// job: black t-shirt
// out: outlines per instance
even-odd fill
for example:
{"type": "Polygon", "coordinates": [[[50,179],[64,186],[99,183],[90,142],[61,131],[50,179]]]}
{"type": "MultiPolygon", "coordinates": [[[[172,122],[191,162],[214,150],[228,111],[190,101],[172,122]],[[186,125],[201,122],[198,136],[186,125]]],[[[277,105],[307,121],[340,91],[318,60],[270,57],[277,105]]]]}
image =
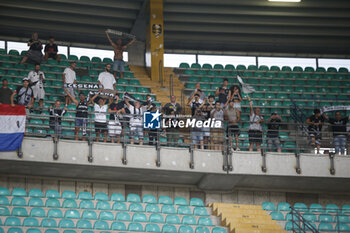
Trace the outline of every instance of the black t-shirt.
{"type": "Polygon", "coordinates": [[[164,110],[166,114],[170,114],[171,111],[174,110],[176,115],[179,115],[181,112],[182,108],[180,104],[176,103],[175,105],[172,103],[168,103],[164,106],[164,110]]]}
{"type": "MultiPolygon", "coordinates": [[[[315,115],[313,115],[309,117],[310,122],[317,123],[322,123],[324,122],[324,118],[325,117],[321,116],[317,118],[316,119],[315,115]]],[[[308,129],[312,131],[320,131],[322,130],[322,126],[321,124],[317,126],[313,125],[309,125],[308,129]]]]}
{"type": "Polygon", "coordinates": [[[271,120],[267,125],[268,129],[267,133],[267,137],[274,138],[275,138],[279,136],[279,129],[281,124],[281,120],[277,118],[273,118],[275,119],[271,119],[271,120]]]}
{"type": "Polygon", "coordinates": [[[348,116],[339,120],[337,120],[333,118],[329,118],[329,120],[328,120],[332,127],[333,135],[336,136],[343,135],[347,135],[346,123],[347,124],[349,120],[348,116]]]}
{"type": "Polygon", "coordinates": [[[0,103],[5,104],[11,104],[11,100],[12,90],[9,88],[5,88],[1,87],[0,90],[0,103]]]}
{"type": "Polygon", "coordinates": [[[46,52],[53,53],[57,53],[58,51],[58,46],[55,44],[50,45],[49,43],[45,45],[45,47],[44,51],[46,52]]]}
{"type": "Polygon", "coordinates": [[[51,124],[55,124],[57,118],[57,122],[60,126],[62,118],[62,116],[67,112],[63,109],[59,109],[53,108],[54,109],[49,109],[50,114],[49,123],[51,124]]]}
{"type": "Polygon", "coordinates": [[[227,102],[227,98],[229,93],[229,89],[228,88],[224,88],[222,87],[220,88],[219,89],[219,102],[223,104],[225,104],[227,102]]]}
{"type": "Polygon", "coordinates": [[[77,112],[76,113],[76,117],[79,118],[88,118],[88,104],[86,100],[82,100],[84,101],[80,101],[76,108],[77,112]]]}
{"type": "MultiPolygon", "coordinates": [[[[119,102],[118,104],[114,103],[113,103],[108,107],[112,110],[121,110],[119,109],[118,108],[119,102]]],[[[116,113],[111,113],[110,116],[110,120],[115,120],[116,116],[115,118],[116,113]]]]}
{"type": "Polygon", "coordinates": [[[192,102],[191,106],[192,116],[194,116],[196,109],[200,107],[201,105],[201,103],[197,102],[193,101],[195,102],[192,102]]]}
{"type": "MultiPolygon", "coordinates": [[[[35,43],[30,46],[30,50],[34,50],[41,51],[42,49],[42,45],[40,41],[38,40],[36,41],[39,43],[35,43]]],[[[33,41],[33,39],[31,39],[30,38],[29,43],[32,43],[33,41]]]]}

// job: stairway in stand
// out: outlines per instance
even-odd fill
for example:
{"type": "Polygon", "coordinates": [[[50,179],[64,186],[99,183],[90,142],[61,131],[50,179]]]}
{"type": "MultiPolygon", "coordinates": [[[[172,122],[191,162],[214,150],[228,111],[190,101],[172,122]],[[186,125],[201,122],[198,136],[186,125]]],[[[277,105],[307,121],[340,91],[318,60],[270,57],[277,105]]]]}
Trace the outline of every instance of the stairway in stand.
{"type": "Polygon", "coordinates": [[[278,224],[277,221],[271,219],[271,217],[267,211],[263,210],[261,205],[244,205],[238,204],[218,203],[215,203],[208,205],[213,208],[213,215],[218,215],[221,219],[222,226],[225,226],[229,228],[230,233],[285,233],[286,231],[282,229],[281,225],[278,224]]]}
{"type": "Polygon", "coordinates": [[[174,73],[172,68],[164,68],[164,77],[163,88],[160,82],[155,81],[151,80],[151,79],[146,70],[145,67],[139,66],[130,66],[130,71],[134,72],[134,76],[138,78],[143,86],[149,86],[151,89],[151,93],[156,94],[157,101],[161,103],[163,107],[166,103],[170,102],[170,94],[169,83],[170,75],[172,74],[174,78],[173,79],[174,95],[176,96],[177,102],[181,103],[181,90],[184,89],[184,85],[174,73]]]}

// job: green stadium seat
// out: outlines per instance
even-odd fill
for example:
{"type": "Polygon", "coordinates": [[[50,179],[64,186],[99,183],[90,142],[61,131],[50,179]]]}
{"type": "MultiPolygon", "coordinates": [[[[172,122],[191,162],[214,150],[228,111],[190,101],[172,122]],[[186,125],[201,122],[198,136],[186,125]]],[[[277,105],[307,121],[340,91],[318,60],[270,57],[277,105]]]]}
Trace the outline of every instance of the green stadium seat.
{"type": "Polygon", "coordinates": [[[237,65],[236,69],[239,70],[246,70],[247,69],[245,65],[237,65]]]}
{"type": "Polygon", "coordinates": [[[130,193],[129,195],[128,193],[127,200],[125,201],[130,202],[141,202],[140,196],[136,194],[130,193]]]}
{"type": "Polygon", "coordinates": [[[97,200],[104,201],[108,201],[109,199],[108,195],[105,193],[99,192],[95,194],[94,199],[97,200]]]}
{"type": "MultiPolygon", "coordinates": [[[[64,230],[63,233],[78,233],[74,230],[64,230]]],[[[86,230],[82,232],[88,231],[86,230]]],[[[89,233],[91,233],[90,231],[89,233]]]]}
{"type": "Polygon", "coordinates": [[[13,188],[12,192],[12,196],[20,197],[24,197],[28,195],[27,194],[25,190],[26,189],[20,188],[13,188]]]}
{"type": "Polygon", "coordinates": [[[7,75],[12,76],[19,76],[19,72],[15,70],[8,70],[7,75]]]}
{"type": "Polygon", "coordinates": [[[86,220],[78,220],[77,225],[76,223],[76,228],[81,229],[92,229],[92,225],[90,221],[86,220]]]}
{"type": "Polygon", "coordinates": [[[90,58],[87,56],[81,56],[80,59],[80,61],[83,61],[90,62],[90,58]]]}
{"type": "Polygon", "coordinates": [[[113,222],[111,226],[111,230],[123,231],[127,230],[126,225],[122,222],[113,222]]]}
{"type": "Polygon", "coordinates": [[[211,85],[211,89],[216,90],[216,89],[221,87],[222,85],[218,83],[217,84],[213,84],[211,85]]]}
{"type": "Polygon", "coordinates": [[[276,76],[277,78],[276,73],[268,72],[265,74],[265,77],[270,78],[276,78],[276,76]]]}
{"type": "Polygon", "coordinates": [[[93,200],[93,198],[90,192],[80,192],[78,196],[78,199],[85,200],[93,200]]]}
{"type": "Polygon", "coordinates": [[[280,211],[288,211],[292,210],[290,208],[290,204],[285,202],[280,202],[277,207],[277,210],[280,211]]]}
{"type": "Polygon", "coordinates": [[[77,204],[75,200],[71,199],[67,199],[63,201],[62,207],[65,208],[77,208],[77,204]]]}
{"type": "Polygon", "coordinates": [[[8,229],[7,233],[23,233],[23,230],[20,228],[18,228],[12,227],[8,229]]]}
{"type": "Polygon", "coordinates": [[[331,223],[321,222],[318,227],[318,230],[322,232],[332,232],[334,231],[333,227],[331,223]]]}
{"type": "Polygon", "coordinates": [[[150,93],[149,89],[145,87],[138,87],[137,90],[137,92],[142,93],[150,93]]]}
{"type": "Polygon", "coordinates": [[[162,229],[162,233],[177,233],[177,230],[175,226],[173,225],[172,225],[167,224],[163,225],[162,229]]]}
{"type": "Polygon", "coordinates": [[[308,87],[307,90],[307,92],[316,93],[318,92],[318,88],[316,87],[308,87]]]}
{"type": "Polygon", "coordinates": [[[260,78],[261,78],[265,77],[265,73],[263,72],[255,72],[254,76],[260,78]]]}
{"type": "Polygon", "coordinates": [[[276,210],[275,205],[271,202],[263,202],[262,205],[262,209],[265,210],[272,211],[276,210]]]}
{"type": "MultiPolygon", "coordinates": [[[[194,216],[184,216],[182,219],[182,224],[189,225],[196,225],[196,220],[194,216]]],[[[202,225],[204,224],[199,224],[202,225]]]]}
{"type": "Polygon", "coordinates": [[[143,212],[143,206],[141,204],[137,203],[131,203],[129,206],[129,211],[136,212],[143,212]]]}
{"type": "Polygon", "coordinates": [[[300,76],[300,78],[305,79],[310,79],[311,78],[310,74],[306,73],[301,73],[300,76]]]}
{"type": "Polygon", "coordinates": [[[96,209],[99,210],[111,210],[111,208],[109,202],[105,201],[99,201],[96,206],[96,209]]]}
{"type": "Polygon", "coordinates": [[[189,89],[195,89],[196,84],[194,83],[186,83],[185,87],[189,89]]]}
{"type": "Polygon", "coordinates": [[[309,212],[324,212],[323,208],[320,204],[312,203],[311,205],[310,203],[309,212]]]}
{"type": "Polygon", "coordinates": [[[255,65],[249,65],[248,68],[248,70],[254,70],[252,71],[258,70],[257,66],[255,65]]]}
{"type": "Polygon", "coordinates": [[[210,233],[210,230],[206,227],[198,226],[200,227],[196,227],[195,233],[210,233]]]}
{"type": "Polygon", "coordinates": [[[190,205],[193,206],[204,206],[204,205],[203,201],[199,198],[191,198],[190,201],[190,205]]]}
{"type": "Polygon", "coordinates": [[[39,227],[39,222],[36,218],[28,217],[23,220],[23,224],[21,224],[25,227],[39,227]]]}
{"type": "Polygon", "coordinates": [[[254,76],[253,72],[249,72],[247,71],[243,73],[243,77],[253,77],[254,76]]]}
{"type": "Polygon", "coordinates": [[[172,199],[168,196],[159,196],[158,201],[159,204],[163,204],[167,205],[171,204],[170,205],[173,203],[172,199]]]}
{"type": "Polygon", "coordinates": [[[43,217],[47,216],[45,214],[45,212],[43,208],[36,207],[38,208],[32,208],[30,212],[30,216],[33,217],[43,217]]]}
{"type": "Polygon", "coordinates": [[[262,86],[258,86],[257,89],[259,91],[266,92],[270,91],[270,87],[268,86],[264,86],[266,85],[262,86]]]}
{"type": "Polygon", "coordinates": [[[61,219],[58,226],[60,227],[58,228],[75,228],[75,225],[73,221],[69,219],[61,219]]]}
{"type": "Polygon", "coordinates": [[[281,70],[287,72],[291,72],[292,71],[291,67],[287,66],[283,66],[281,70]]]}
{"type": "Polygon", "coordinates": [[[323,79],[323,75],[321,74],[312,74],[311,77],[313,79],[323,79]]]}
{"type": "Polygon", "coordinates": [[[193,215],[206,216],[208,216],[209,215],[206,208],[204,207],[197,207],[199,206],[195,207],[193,211],[193,215]]]}
{"type": "Polygon", "coordinates": [[[156,224],[150,223],[146,225],[145,230],[147,232],[154,232],[159,233],[160,231],[160,229],[158,225],[156,224]]]}
{"type": "Polygon", "coordinates": [[[224,77],[228,76],[231,76],[229,71],[220,71],[219,75],[222,76],[226,76],[224,77]]]}
{"type": "Polygon", "coordinates": [[[143,213],[135,213],[132,218],[132,221],[135,222],[147,222],[148,220],[147,221],[147,216],[143,213]]]}
{"type": "Polygon", "coordinates": [[[10,61],[10,57],[8,56],[0,56],[0,61],[6,61],[4,62],[10,61]]]}
{"type": "Polygon", "coordinates": [[[182,197],[176,197],[174,200],[174,205],[188,205],[188,203],[186,199],[182,197]]]}
{"type": "Polygon", "coordinates": [[[88,200],[82,200],[79,205],[79,208],[82,209],[94,209],[94,203],[92,201],[88,200]]]}
{"type": "Polygon", "coordinates": [[[173,205],[163,205],[161,211],[162,213],[167,214],[175,214],[176,212],[176,210],[173,205]]]}
{"type": "Polygon", "coordinates": [[[86,219],[95,220],[97,219],[97,215],[95,211],[89,210],[85,210],[82,215],[82,219],[86,219]]]}
{"type": "Polygon", "coordinates": [[[216,69],[220,70],[224,69],[223,65],[221,64],[215,64],[213,68],[216,69]]]}
{"type": "Polygon", "coordinates": [[[7,54],[6,50],[1,48],[0,51],[1,56],[2,55],[6,55],[7,54]]]}
{"type": "Polygon", "coordinates": [[[298,73],[289,73],[289,78],[297,79],[301,77],[300,76],[298,73]]]}
{"type": "Polygon", "coordinates": [[[299,66],[295,66],[293,69],[293,72],[303,72],[303,68],[299,66]]]}
{"type": "Polygon", "coordinates": [[[315,69],[312,67],[305,67],[304,70],[306,72],[315,72],[315,69]]]}
{"type": "Polygon", "coordinates": [[[47,219],[43,219],[41,222],[41,227],[48,228],[55,228],[57,227],[57,223],[56,220],[52,219],[45,218],[47,219]]]}
{"type": "Polygon", "coordinates": [[[48,212],[47,217],[52,218],[63,218],[63,214],[61,210],[59,209],[49,209],[48,212]]]}
{"type": "Polygon", "coordinates": [[[350,213],[350,205],[346,204],[347,205],[343,205],[342,208],[342,213],[350,213]]]}
{"type": "Polygon", "coordinates": [[[116,88],[117,91],[120,92],[124,92],[124,87],[122,86],[117,85],[116,88]]]}
{"type": "Polygon", "coordinates": [[[166,223],[173,224],[180,224],[180,219],[178,215],[167,215],[165,221],[166,223]]]}
{"type": "Polygon", "coordinates": [[[213,226],[213,222],[212,222],[211,218],[207,217],[200,217],[198,220],[198,225],[211,226],[213,226]]]}
{"type": "Polygon", "coordinates": [[[194,233],[193,228],[189,226],[185,226],[183,225],[179,227],[178,233],[194,233]]]}
{"type": "Polygon", "coordinates": [[[270,213],[272,220],[280,221],[284,221],[285,220],[284,216],[281,212],[277,211],[274,211],[270,213]]]}
{"type": "Polygon", "coordinates": [[[139,86],[141,85],[139,80],[135,79],[131,80],[129,82],[130,85],[134,85],[139,86]]]}
{"type": "Polygon", "coordinates": [[[212,229],[212,233],[226,233],[226,230],[224,228],[220,227],[215,227],[212,229]]]}
{"type": "Polygon", "coordinates": [[[199,82],[200,81],[200,77],[194,76],[192,76],[188,78],[188,81],[191,82],[199,82]]]}
{"type": "Polygon", "coordinates": [[[295,92],[297,92],[302,93],[306,91],[306,88],[302,86],[299,86],[295,87],[295,92]]]}
{"type": "Polygon", "coordinates": [[[3,62],[1,66],[1,67],[6,68],[12,68],[13,67],[12,63],[9,63],[3,62]]]}
{"type": "Polygon", "coordinates": [[[200,69],[201,67],[201,65],[197,63],[192,63],[191,66],[192,69],[200,69]]]}
{"type": "Polygon", "coordinates": [[[126,92],[136,92],[137,89],[135,87],[131,86],[127,86],[125,89],[126,92]]]}
{"type": "Polygon", "coordinates": [[[187,63],[180,63],[179,68],[183,68],[186,69],[190,68],[189,64],[187,63]]]}
{"type": "Polygon", "coordinates": [[[9,50],[8,54],[12,56],[20,56],[19,52],[16,50],[12,49],[10,50],[9,50]]]}
{"type": "Polygon", "coordinates": [[[28,213],[26,209],[27,208],[21,207],[14,207],[12,210],[12,216],[25,217],[29,216],[28,215],[28,213]]]}
{"type": "Polygon", "coordinates": [[[131,217],[128,213],[124,212],[118,212],[116,216],[116,220],[119,221],[130,221],[131,219],[131,217]]]}
{"type": "Polygon", "coordinates": [[[233,70],[236,68],[232,65],[230,64],[226,64],[228,65],[225,65],[225,69],[228,70],[233,70]]]}
{"type": "Polygon", "coordinates": [[[75,55],[69,55],[68,58],[68,60],[78,61],[79,60],[77,56],[75,55]]]}
{"type": "Polygon", "coordinates": [[[162,215],[160,214],[152,213],[154,214],[151,214],[149,218],[149,222],[160,223],[164,223],[164,219],[162,215]]]}
{"type": "Polygon", "coordinates": [[[41,198],[31,198],[28,203],[28,206],[33,207],[43,207],[44,205],[44,204],[41,198]]]}
{"type": "Polygon", "coordinates": [[[125,203],[121,202],[117,202],[113,204],[112,209],[112,210],[125,211],[127,210],[127,207],[125,203]]]}
{"type": "Polygon", "coordinates": [[[203,64],[202,67],[204,69],[212,69],[212,65],[207,63],[205,64],[203,64]]]}
{"type": "Polygon", "coordinates": [[[335,231],[344,232],[350,232],[350,226],[348,224],[340,223],[338,226],[338,223],[335,227],[335,231]]]}
{"type": "Polygon", "coordinates": [[[183,215],[190,215],[192,214],[192,210],[187,206],[179,206],[177,210],[177,213],[183,215]]]}
{"type": "Polygon", "coordinates": [[[15,217],[7,217],[4,224],[6,226],[21,226],[21,220],[19,218],[15,217]]]}
{"type": "Polygon", "coordinates": [[[128,227],[128,231],[134,231],[139,232],[143,231],[143,226],[139,223],[130,223],[128,227]]]}
{"type": "Polygon", "coordinates": [[[325,208],[325,212],[328,213],[337,213],[339,211],[339,207],[337,205],[333,204],[327,204],[325,208]]]}
{"type": "Polygon", "coordinates": [[[92,57],[91,62],[97,62],[101,63],[102,61],[100,57],[92,57]]]}
{"type": "Polygon", "coordinates": [[[306,221],[311,221],[312,222],[317,221],[317,216],[315,214],[309,213],[305,213],[304,212],[303,217],[306,221]]]}
{"type": "Polygon", "coordinates": [[[287,78],[290,76],[286,73],[278,73],[277,76],[279,78],[287,78]]]}
{"type": "Polygon", "coordinates": [[[102,220],[114,220],[114,216],[112,212],[108,211],[101,211],[99,215],[99,219],[102,220]]]}
{"type": "Polygon", "coordinates": [[[10,212],[8,208],[3,206],[0,206],[0,216],[6,216],[10,215],[10,212]]]}
{"type": "Polygon", "coordinates": [[[267,79],[260,79],[260,84],[269,85],[271,82],[271,80],[267,79]]]}
{"type": "Polygon", "coordinates": [[[206,75],[207,75],[207,72],[204,70],[199,70],[195,73],[198,75],[203,75],[201,76],[206,75]]]}
{"type": "Polygon", "coordinates": [[[0,205],[9,205],[10,204],[8,198],[4,196],[0,196],[0,205]]]}
{"type": "Polygon", "coordinates": [[[334,67],[328,67],[327,70],[327,72],[334,73],[338,72],[336,71],[338,70],[334,67]]]}
{"type": "Polygon", "coordinates": [[[211,71],[208,71],[207,75],[210,76],[215,76],[219,75],[219,72],[218,72],[214,70],[209,70],[211,71]]]}
{"type": "Polygon", "coordinates": [[[318,67],[316,70],[316,72],[322,72],[322,73],[326,72],[326,69],[322,67],[318,67]]]}
{"type": "Polygon", "coordinates": [[[65,215],[64,217],[68,219],[80,219],[80,215],[78,210],[74,209],[68,209],[70,210],[66,210],[65,215]]]}
{"type": "Polygon", "coordinates": [[[27,204],[26,205],[26,200],[22,197],[14,197],[11,201],[11,205],[14,206],[26,206],[27,204]]]}
{"type": "Polygon", "coordinates": [[[145,212],[152,213],[156,213],[160,212],[160,210],[158,206],[159,205],[153,204],[148,204],[145,209],[145,212]]]}
{"type": "Polygon", "coordinates": [[[191,70],[185,70],[184,73],[186,75],[194,75],[197,73],[195,71],[191,70]]]}
{"type": "Polygon", "coordinates": [[[124,77],[127,78],[134,78],[134,73],[130,72],[124,72],[124,77]]]}
{"type": "MultiPolygon", "coordinates": [[[[23,64],[16,64],[15,63],[14,68],[18,69],[23,70],[25,69],[25,65],[23,64]]],[[[43,71],[42,67],[40,70],[43,71]]]]}

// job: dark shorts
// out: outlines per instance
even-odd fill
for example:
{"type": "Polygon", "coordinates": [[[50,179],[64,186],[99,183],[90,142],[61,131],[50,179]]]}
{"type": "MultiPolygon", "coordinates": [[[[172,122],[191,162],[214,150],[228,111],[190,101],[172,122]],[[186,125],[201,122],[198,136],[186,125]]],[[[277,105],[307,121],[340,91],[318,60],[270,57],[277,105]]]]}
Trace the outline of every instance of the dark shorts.
{"type": "Polygon", "coordinates": [[[57,54],[51,53],[49,53],[48,56],[48,58],[51,58],[55,60],[57,59],[57,54]]]}
{"type": "Polygon", "coordinates": [[[248,135],[249,133],[249,143],[262,143],[262,132],[257,130],[249,130],[248,135]]]}
{"type": "Polygon", "coordinates": [[[76,118],[75,123],[75,127],[86,127],[87,123],[88,123],[88,119],[86,118],[76,118]]]}
{"type": "Polygon", "coordinates": [[[108,128],[107,127],[107,123],[95,122],[95,132],[98,133],[98,132],[102,133],[107,132],[108,128]]]}
{"type": "Polygon", "coordinates": [[[229,136],[236,135],[240,135],[240,130],[238,126],[236,125],[230,125],[232,126],[228,126],[227,129],[227,135],[229,136]]]}

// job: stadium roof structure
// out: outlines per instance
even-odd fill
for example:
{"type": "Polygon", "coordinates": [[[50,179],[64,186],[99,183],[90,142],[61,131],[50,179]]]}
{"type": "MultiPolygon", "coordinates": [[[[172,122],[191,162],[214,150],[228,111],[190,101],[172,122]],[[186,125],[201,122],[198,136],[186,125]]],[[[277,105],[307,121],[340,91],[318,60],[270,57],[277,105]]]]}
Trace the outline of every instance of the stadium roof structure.
{"type": "MultiPolygon", "coordinates": [[[[303,0],[298,3],[292,3],[270,2],[266,0],[164,0],[164,23],[165,49],[175,51],[186,50],[209,51],[232,51],[254,55],[267,54],[312,54],[317,56],[336,55],[340,57],[347,57],[350,52],[350,0],[303,0]]],[[[38,31],[42,38],[53,35],[60,41],[70,41],[76,43],[87,43],[99,46],[108,44],[103,31],[108,28],[115,29],[125,32],[136,34],[139,39],[145,40],[145,18],[146,0],[73,0],[36,0],[30,1],[22,0],[0,1],[0,37],[9,36],[19,38],[27,38],[34,31],[38,31]]]]}

